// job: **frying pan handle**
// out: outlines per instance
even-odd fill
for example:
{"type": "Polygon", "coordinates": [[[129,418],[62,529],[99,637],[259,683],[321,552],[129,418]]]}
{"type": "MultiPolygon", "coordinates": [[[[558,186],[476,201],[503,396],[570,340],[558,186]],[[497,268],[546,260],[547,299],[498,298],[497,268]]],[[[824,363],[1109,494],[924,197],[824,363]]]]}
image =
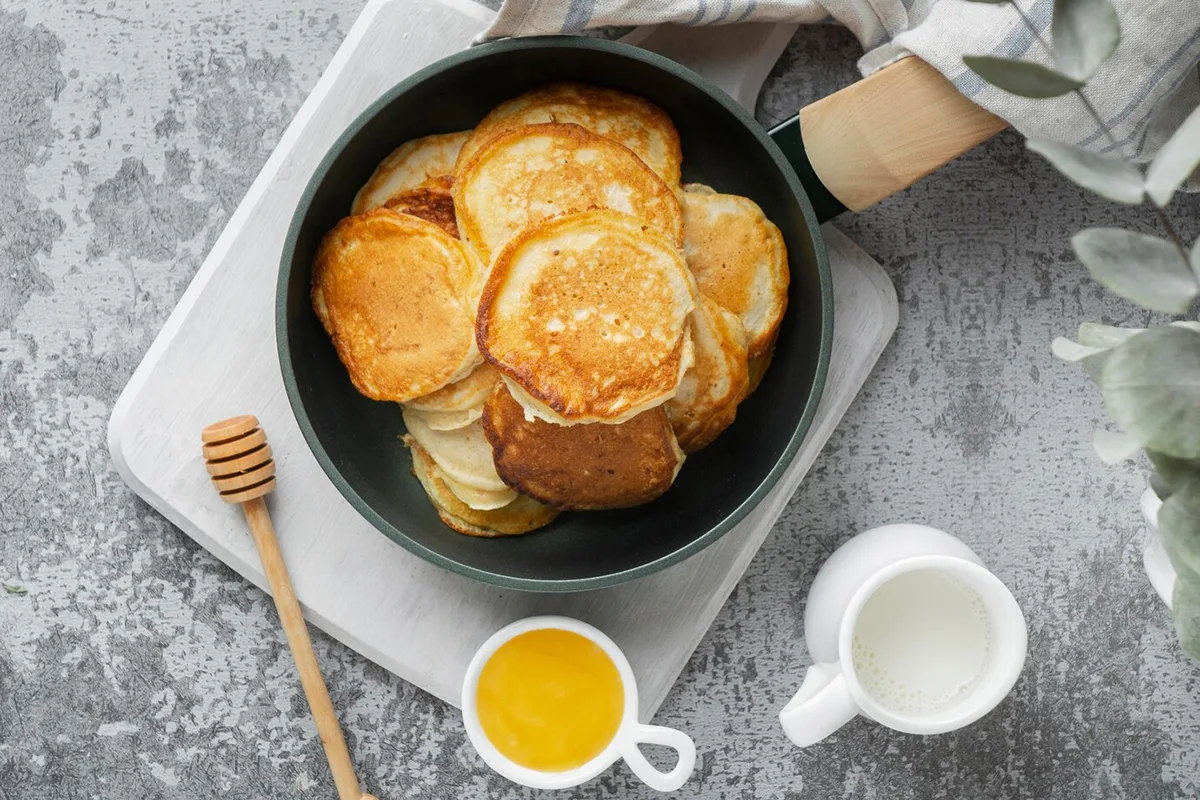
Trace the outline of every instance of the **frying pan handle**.
{"type": "Polygon", "coordinates": [[[916,57],[907,57],[848,87],[803,108],[797,117],[770,132],[796,169],[822,222],[844,210],[860,211],[901,190],[1007,127],[1004,121],[962,96],[941,73],[916,57]]]}

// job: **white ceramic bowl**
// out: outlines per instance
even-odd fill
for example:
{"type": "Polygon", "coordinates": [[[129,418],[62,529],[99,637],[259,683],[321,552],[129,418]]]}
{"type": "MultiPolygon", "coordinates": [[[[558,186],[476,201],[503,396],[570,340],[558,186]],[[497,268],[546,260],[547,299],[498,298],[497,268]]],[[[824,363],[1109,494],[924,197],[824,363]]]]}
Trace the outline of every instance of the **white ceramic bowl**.
{"type": "Polygon", "coordinates": [[[623,759],[639,779],[657,791],[674,791],[682,786],[694,769],[696,750],[691,738],[679,730],[639,723],[637,719],[638,697],[635,678],[626,657],[612,640],[596,628],[578,620],[560,616],[538,616],[514,622],[490,637],[473,657],[464,680],[461,705],[467,734],[474,747],[489,767],[510,780],[532,788],[559,789],[577,786],[601,774],[619,759],[623,759]],[[602,648],[616,667],[623,685],[625,706],[621,722],[612,740],[600,754],[578,768],[556,772],[534,770],[516,763],[501,754],[486,736],[479,721],[476,705],[476,689],[483,666],[499,647],[520,634],[541,629],[557,629],[576,633],[590,640],[602,648]],[[641,743],[663,745],[678,751],[678,761],[673,770],[663,773],[650,764],[638,748],[641,743]]]}

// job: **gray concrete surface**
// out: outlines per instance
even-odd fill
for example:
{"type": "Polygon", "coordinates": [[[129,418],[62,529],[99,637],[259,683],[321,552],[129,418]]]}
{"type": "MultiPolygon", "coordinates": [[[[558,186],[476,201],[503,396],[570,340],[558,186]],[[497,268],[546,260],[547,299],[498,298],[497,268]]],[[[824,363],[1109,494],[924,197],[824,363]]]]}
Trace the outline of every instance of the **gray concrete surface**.
{"type": "MultiPolygon", "coordinates": [[[[842,224],[894,278],[903,305],[899,331],[869,383],[665,703],[660,721],[690,730],[701,752],[697,772],[682,797],[913,798],[1193,798],[1200,794],[1200,669],[1176,649],[1169,619],[1140,572],[1137,497],[1145,482],[1140,465],[1106,468],[1088,453],[1089,432],[1104,418],[1098,399],[1079,372],[1051,360],[1048,341],[1088,318],[1136,325],[1144,315],[1092,286],[1069,250],[1068,237],[1084,225],[1117,224],[1151,231],[1147,212],[1113,207],[1068,185],[1006,133],[909,192],[842,224]],[[1030,662],[1012,696],[983,721],[954,735],[916,739],[857,720],[823,745],[797,752],[782,738],[774,718],[807,664],[801,626],[804,593],[823,556],[859,529],[900,519],[922,521],[958,533],[1011,585],[1029,615],[1030,662]]],[[[28,587],[27,595],[0,593],[0,799],[333,797],[333,789],[269,601],[180,534],[124,488],[108,461],[103,435],[111,404],[362,5],[362,0],[184,0],[3,0],[0,4],[0,579],[28,587]]],[[[465,741],[457,713],[318,634],[319,655],[367,786],[383,797],[523,797],[525,793],[488,772],[465,741]]],[[[758,115],[770,123],[853,79],[857,45],[843,30],[802,29],[769,82],[758,115]]],[[[622,766],[569,796],[649,796],[622,766]]],[[[1188,236],[1200,235],[1200,198],[1189,197],[1174,212],[1188,236]]]]}

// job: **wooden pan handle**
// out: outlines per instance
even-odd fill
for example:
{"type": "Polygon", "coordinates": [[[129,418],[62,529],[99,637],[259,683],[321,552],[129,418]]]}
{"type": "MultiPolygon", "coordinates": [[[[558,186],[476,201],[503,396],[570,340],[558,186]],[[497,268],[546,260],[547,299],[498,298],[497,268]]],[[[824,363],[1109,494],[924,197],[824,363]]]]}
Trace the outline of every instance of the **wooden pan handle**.
{"type": "Polygon", "coordinates": [[[968,100],[936,69],[913,56],[889,65],[858,82],[802,109],[799,116],[804,149],[815,173],[831,194],[848,209],[857,212],[915,183],[919,179],[1007,127],[1006,122],[968,100]]]}

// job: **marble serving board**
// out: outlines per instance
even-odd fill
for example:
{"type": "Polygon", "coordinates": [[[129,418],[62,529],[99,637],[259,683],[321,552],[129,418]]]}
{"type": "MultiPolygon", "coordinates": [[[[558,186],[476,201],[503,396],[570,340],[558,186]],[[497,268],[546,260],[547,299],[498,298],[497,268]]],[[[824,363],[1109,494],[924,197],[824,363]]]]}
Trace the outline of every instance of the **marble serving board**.
{"type": "MultiPolygon", "coordinates": [[[[833,272],[836,316],[832,361],[824,397],[806,441],[775,489],[740,525],[707,550],[661,573],[609,589],[573,594],[538,594],[496,589],[433,567],[387,539],[356,513],[329,482],[306,445],[286,399],[276,355],[273,307],[276,276],[283,239],[295,205],[315,166],[343,128],[374,99],[413,71],[466,46],[487,26],[493,12],[464,0],[371,0],[246,195],[117,402],[109,426],[109,447],[118,471],[133,490],[206,549],[260,588],[266,588],[263,571],[239,510],[225,505],[211,488],[201,460],[198,431],[209,422],[238,413],[256,413],[269,434],[279,473],[279,489],[270,497],[271,508],[296,590],[309,622],[396,674],[456,706],[463,673],[474,650],[497,628],[530,614],[557,613],[583,618],[607,632],[626,652],[639,681],[642,719],[653,715],[861,386],[895,329],[898,311],[894,289],[879,265],[833,227],[824,227],[833,272]]],[[[795,26],[743,25],[712,31],[661,28],[635,31],[630,40],[683,62],[707,75],[751,108],[763,80],[795,26]]]]}

